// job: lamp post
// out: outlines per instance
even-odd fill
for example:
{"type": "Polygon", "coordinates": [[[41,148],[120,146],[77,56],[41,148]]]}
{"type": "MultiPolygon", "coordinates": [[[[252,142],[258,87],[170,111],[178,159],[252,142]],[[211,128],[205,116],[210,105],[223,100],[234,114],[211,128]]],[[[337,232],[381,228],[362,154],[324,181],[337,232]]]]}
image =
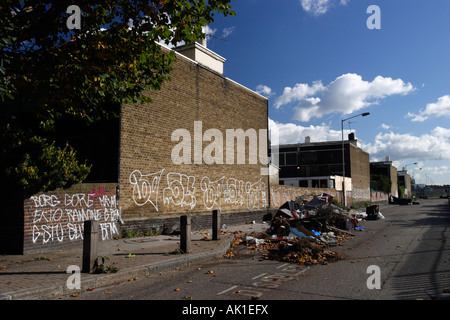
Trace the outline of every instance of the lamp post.
{"type": "Polygon", "coordinates": [[[404,166],[406,172],[406,170],[408,165],[417,165],[418,164],[416,161],[415,163],[411,163],[404,166]]]}
{"type": "Polygon", "coordinates": [[[344,119],[341,120],[341,124],[342,142],[342,176],[343,180],[342,180],[343,200],[343,207],[347,206],[346,205],[346,199],[345,180],[345,164],[344,139],[344,122],[350,119],[360,116],[364,117],[370,115],[369,111],[365,113],[360,114],[344,119]]]}

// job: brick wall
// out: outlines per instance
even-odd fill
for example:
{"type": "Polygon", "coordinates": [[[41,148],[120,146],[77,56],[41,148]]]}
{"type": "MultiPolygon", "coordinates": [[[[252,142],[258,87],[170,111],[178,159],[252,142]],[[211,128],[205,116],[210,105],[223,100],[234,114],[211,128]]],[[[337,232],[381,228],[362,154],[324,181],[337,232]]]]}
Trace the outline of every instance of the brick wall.
{"type": "MultiPolygon", "coordinates": [[[[234,148],[235,164],[226,164],[226,139],[227,129],[256,130],[260,139],[259,129],[267,130],[268,118],[267,99],[228,79],[179,55],[171,76],[171,81],[164,84],[160,91],[151,91],[143,93],[151,96],[153,102],[146,104],[123,105],[121,113],[120,170],[119,178],[120,192],[119,202],[124,222],[129,225],[146,223],[150,225],[154,221],[175,218],[188,213],[209,215],[214,209],[225,213],[238,213],[259,211],[268,205],[268,176],[261,175],[261,165],[259,161],[255,164],[249,164],[249,144],[246,140],[245,164],[237,164],[237,148],[234,148]],[[208,164],[203,160],[200,164],[195,164],[196,146],[201,145],[201,150],[207,153],[214,139],[207,141],[204,136],[211,132],[223,134],[223,156],[224,164],[208,164]],[[191,163],[175,164],[172,160],[173,149],[185,147],[184,151],[176,154],[187,156],[191,163]],[[172,142],[172,135],[178,128],[192,137],[190,141],[183,137],[172,142]]],[[[220,154],[210,153],[220,159],[220,154]]]]}
{"type": "Polygon", "coordinates": [[[350,151],[351,163],[352,192],[351,203],[347,204],[350,206],[352,204],[356,206],[363,204],[370,201],[370,169],[369,154],[366,152],[356,147],[351,145],[350,151]]]}
{"type": "Polygon", "coordinates": [[[102,240],[110,239],[119,233],[120,210],[116,200],[116,183],[106,184],[81,184],[75,185],[68,189],[36,194],[24,201],[24,225],[23,254],[63,249],[81,244],[83,239],[84,221],[94,219],[100,221],[100,228],[99,232],[102,240]]]}
{"type": "Polygon", "coordinates": [[[372,203],[377,203],[375,202],[382,203],[388,203],[389,195],[383,192],[379,191],[371,191],[371,199],[370,199],[372,203]]]}
{"type": "Polygon", "coordinates": [[[37,194],[24,201],[23,242],[23,253],[42,252],[82,244],[84,220],[99,219],[101,236],[104,241],[127,230],[156,231],[177,223],[181,214],[192,214],[194,227],[210,227],[210,217],[212,210],[219,210],[222,214],[223,223],[239,223],[262,218],[269,203],[269,175],[261,175],[261,168],[268,168],[268,164],[262,164],[257,153],[261,150],[267,156],[268,103],[267,99],[240,85],[179,55],[169,82],[165,83],[160,91],[150,91],[142,93],[151,96],[153,102],[146,104],[123,105],[121,110],[120,137],[119,184],[80,184],[69,189],[37,194]],[[255,133],[258,147],[250,152],[250,138],[245,139],[245,158],[243,164],[238,164],[238,155],[243,153],[237,149],[238,140],[233,147],[227,137],[227,130],[239,130],[248,133],[255,133]],[[191,152],[190,163],[173,163],[173,154],[186,155],[191,152]],[[172,135],[181,129],[190,136],[190,141],[184,138],[172,141],[172,135]],[[197,146],[205,157],[196,164],[197,146]],[[207,163],[213,156],[217,161],[223,158],[223,163],[207,163]],[[227,147],[232,150],[231,159],[227,159],[227,147]],[[256,156],[256,163],[251,163],[248,156],[256,156]],[[176,147],[183,149],[182,153],[173,153],[176,147]],[[222,134],[223,141],[216,139],[222,134]],[[266,143],[259,145],[261,138],[266,143]],[[222,149],[223,157],[217,152],[222,149]]]}
{"type": "Polygon", "coordinates": [[[398,177],[397,168],[396,168],[393,166],[391,166],[390,169],[391,188],[391,195],[398,197],[398,177]]]}

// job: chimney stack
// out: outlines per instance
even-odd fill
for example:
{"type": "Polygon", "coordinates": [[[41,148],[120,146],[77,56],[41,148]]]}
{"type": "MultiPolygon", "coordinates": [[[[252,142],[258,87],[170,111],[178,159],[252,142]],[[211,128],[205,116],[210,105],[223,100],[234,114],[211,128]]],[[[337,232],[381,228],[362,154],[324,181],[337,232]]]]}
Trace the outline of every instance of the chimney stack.
{"type": "Polygon", "coordinates": [[[214,52],[206,47],[207,44],[206,37],[203,39],[198,39],[192,43],[179,46],[173,49],[177,52],[185,56],[203,66],[213,71],[223,75],[224,64],[226,59],[219,55],[214,52]]]}

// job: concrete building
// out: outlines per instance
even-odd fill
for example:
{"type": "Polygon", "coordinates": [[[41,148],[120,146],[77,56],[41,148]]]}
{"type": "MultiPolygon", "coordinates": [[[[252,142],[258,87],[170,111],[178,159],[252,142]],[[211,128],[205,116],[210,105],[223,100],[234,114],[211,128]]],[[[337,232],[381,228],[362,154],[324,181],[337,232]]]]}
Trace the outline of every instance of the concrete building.
{"type": "MultiPolygon", "coordinates": [[[[392,162],[389,157],[386,157],[385,161],[374,162],[370,162],[370,175],[381,175],[385,176],[390,179],[391,183],[391,190],[389,194],[395,197],[398,197],[398,177],[397,168],[392,165],[392,162]]],[[[374,185],[370,187],[374,190],[374,185]]]]}
{"type": "MultiPolygon", "coordinates": [[[[312,142],[307,136],[304,143],[285,145],[279,147],[280,184],[291,186],[314,188],[333,188],[340,193],[339,199],[342,200],[342,182],[343,178],[342,149],[342,141],[312,142]]],[[[370,200],[370,177],[369,154],[361,149],[361,142],[355,138],[354,134],[350,134],[349,139],[344,141],[345,181],[345,188],[347,196],[347,205],[363,203],[370,200]]]]}
{"type": "Polygon", "coordinates": [[[398,171],[398,186],[401,186],[405,188],[405,192],[402,196],[402,194],[399,194],[399,198],[408,198],[412,196],[412,192],[411,177],[408,173],[405,167],[403,167],[402,170],[398,171]]]}

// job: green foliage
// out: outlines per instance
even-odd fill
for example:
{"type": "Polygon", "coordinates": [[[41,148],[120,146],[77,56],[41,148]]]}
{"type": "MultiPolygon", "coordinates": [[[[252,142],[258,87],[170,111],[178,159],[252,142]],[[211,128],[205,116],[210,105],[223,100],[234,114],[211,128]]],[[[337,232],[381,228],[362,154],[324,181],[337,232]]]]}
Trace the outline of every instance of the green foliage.
{"type": "Polygon", "coordinates": [[[158,90],[169,77],[175,57],[175,52],[163,49],[157,42],[175,45],[181,41],[189,43],[204,36],[201,28],[214,21],[213,14],[234,15],[229,0],[115,0],[107,1],[81,0],[74,2],[70,0],[2,0],[0,7],[0,130],[9,132],[1,136],[0,182],[12,182],[27,193],[35,191],[44,191],[82,181],[87,175],[89,167],[77,163],[75,152],[70,146],[59,146],[47,141],[54,141],[56,124],[67,119],[80,119],[91,125],[101,119],[118,118],[120,110],[116,107],[124,103],[151,102],[151,90],[158,90]],[[82,13],[80,30],[67,28],[66,22],[70,15],[65,11],[72,4],[79,6],[82,13]]]}
{"type": "Polygon", "coordinates": [[[399,184],[398,189],[399,198],[403,198],[405,194],[406,188],[403,186],[400,185],[399,184]]]}
{"type": "Polygon", "coordinates": [[[335,198],[333,198],[332,203],[332,204],[336,206],[341,207],[341,203],[335,198]]]}
{"type": "Polygon", "coordinates": [[[27,197],[39,191],[45,191],[68,187],[73,184],[82,182],[89,173],[90,167],[85,164],[80,164],[76,157],[76,153],[71,147],[67,145],[63,148],[57,147],[54,143],[50,143],[44,138],[36,136],[28,137],[24,131],[12,131],[9,125],[1,131],[0,140],[4,143],[0,149],[0,163],[2,170],[3,182],[8,182],[10,187],[18,186],[27,197]]]}
{"type": "Polygon", "coordinates": [[[214,12],[234,15],[228,0],[199,1],[189,0],[142,0],[124,1],[120,0],[104,1],[82,0],[76,2],[82,12],[80,30],[67,28],[66,21],[69,17],[66,8],[74,2],[70,0],[49,1],[35,0],[8,0],[0,6],[0,18],[3,24],[0,28],[0,46],[1,72],[4,85],[0,91],[1,97],[10,112],[15,113],[21,108],[33,108],[33,114],[39,121],[41,127],[51,129],[55,121],[65,113],[91,122],[109,116],[116,116],[107,106],[112,103],[149,102],[151,97],[140,94],[147,89],[159,89],[164,81],[168,80],[175,54],[162,49],[156,42],[175,45],[181,41],[190,42],[203,37],[202,27],[213,21],[214,12]]]}
{"type": "Polygon", "coordinates": [[[110,260],[110,258],[106,256],[99,256],[97,259],[97,262],[100,258],[102,262],[99,264],[98,265],[96,269],[96,273],[104,273],[108,274],[111,273],[115,273],[119,271],[119,269],[117,266],[113,265],[105,265],[105,260],[110,260]]]}
{"type": "Polygon", "coordinates": [[[374,190],[381,191],[387,194],[391,194],[392,183],[390,178],[384,175],[378,174],[374,174],[370,175],[371,182],[371,186],[374,190]]]}
{"type": "Polygon", "coordinates": [[[63,148],[59,148],[53,143],[49,144],[44,138],[33,136],[29,142],[27,150],[23,155],[23,161],[14,168],[14,172],[23,186],[30,193],[34,193],[38,191],[46,191],[67,187],[73,184],[82,182],[88,175],[90,168],[84,164],[79,164],[76,158],[76,153],[71,147],[67,145],[63,148]]]}

